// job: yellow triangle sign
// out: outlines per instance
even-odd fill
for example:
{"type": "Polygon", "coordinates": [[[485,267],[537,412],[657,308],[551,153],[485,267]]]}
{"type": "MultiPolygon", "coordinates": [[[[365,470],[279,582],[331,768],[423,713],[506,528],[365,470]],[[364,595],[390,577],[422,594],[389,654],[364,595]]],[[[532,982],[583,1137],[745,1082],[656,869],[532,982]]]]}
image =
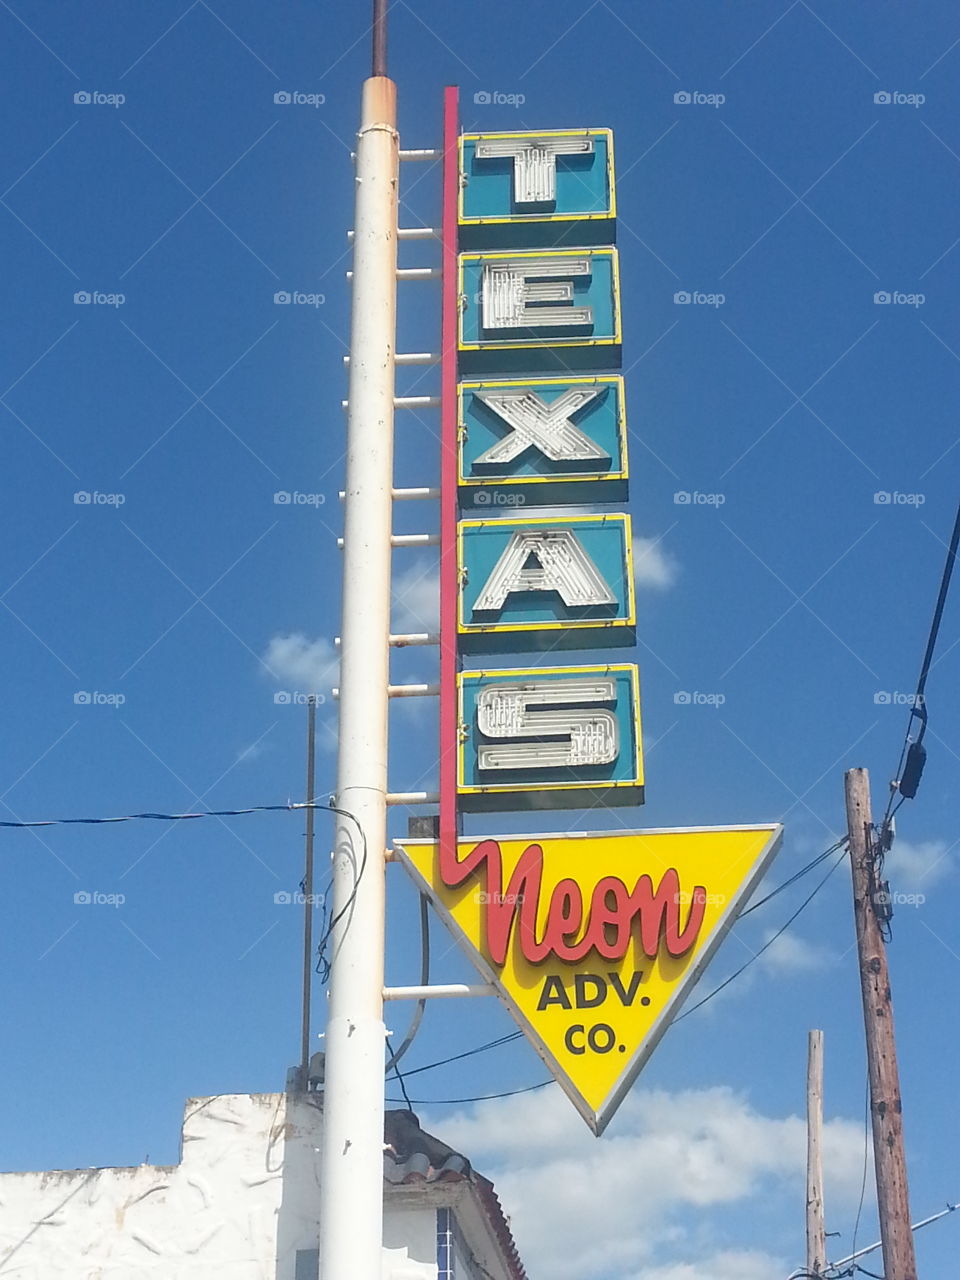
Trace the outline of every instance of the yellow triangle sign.
{"type": "Polygon", "coordinates": [[[595,1133],[601,1133],[695,984],[777,851],[783,831],[780,824],[462,839],[443,856],[436,841],[397,840],[399,856],[483,976],[494,985],[529,1040],[595,1133]]]}

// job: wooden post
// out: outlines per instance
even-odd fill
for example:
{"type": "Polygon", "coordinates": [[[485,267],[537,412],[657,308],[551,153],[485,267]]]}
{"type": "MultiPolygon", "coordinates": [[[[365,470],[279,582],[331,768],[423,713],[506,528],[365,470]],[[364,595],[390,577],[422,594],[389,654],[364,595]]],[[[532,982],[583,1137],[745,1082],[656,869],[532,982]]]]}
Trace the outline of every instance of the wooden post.
{"type": "Polygon", "coordinates": [[[808,1035],[807,1088],[807,1120],[806,1269],[810,1276],[820,1276],[826,1266],[822,1155],[823,1099],[823,1031],[811,1030],[808,1035]]]}
{"type": "Polygon", "coordinates": [[[866,1040],[880,1232],[886,1280],[918,1280],[910,1216],[907,1175],[903,1141],[902,1111],[896,1055],[892,1000],[885,947],[874,909],[873,896],[877,892],[873,864],[873,832],[868,771],[854,768],[845,774],[845,794],[853,884],[855,917],[866,1040]]]}

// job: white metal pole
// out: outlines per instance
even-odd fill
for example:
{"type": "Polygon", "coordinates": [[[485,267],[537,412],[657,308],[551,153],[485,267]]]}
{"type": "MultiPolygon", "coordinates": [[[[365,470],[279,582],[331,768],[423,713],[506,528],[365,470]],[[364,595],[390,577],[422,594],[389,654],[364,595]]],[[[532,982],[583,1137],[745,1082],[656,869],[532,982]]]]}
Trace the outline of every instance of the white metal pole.
{"type": "Polygon", "coordinates": [[[321,1165],[320,1277],[324,1280],[381,1280],[385,1034],[383,1016],[390,599],[399,144],[396,128],[396,85],[384,75],[375,75],[364,83],[356,159],[356,203],[345,500],[338,783],[333,873],[333,914],[340,917],[331,940],[331,976],[325,1042],[324,1126],[321,1165]]]}

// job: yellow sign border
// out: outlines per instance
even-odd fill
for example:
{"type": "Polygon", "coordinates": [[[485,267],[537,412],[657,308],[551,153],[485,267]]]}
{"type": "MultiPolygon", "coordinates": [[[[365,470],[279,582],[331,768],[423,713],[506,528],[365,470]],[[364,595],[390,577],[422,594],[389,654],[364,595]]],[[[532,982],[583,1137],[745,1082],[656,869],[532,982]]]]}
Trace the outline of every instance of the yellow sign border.
{"type": "Polygon", "coordinates": [[[631,516],[626,513],[606,513],[578,516],[530,517],[459,520],[457,530],[457,556],[458,578],[462,585],[464,569],[464,531],[469,528],[490,527],[504,528],[524,525],[569,527],[579,523],[616,522],[623,526],[627,588],[627,610],[625,616],[613,619],[563,620],[551,622],[482,624],[466,622],[464,618],[464,601],[462,588],[458,591],[457,608],[457,635],[469,635],[567,630],[585,630],[611,626],[621,629],[634,627],[636,623],[636,597],[633,560],[631,516]]]}
{"type": "Polygon", "coordinates": [[[625,380],[622,374],[565,377],[468,380],[458,382],[458,484],[462,487],[487,487],[506,485],[517,487],[545,483],[556,485],[569,483],[628,480],[629,476],[625,380]],[[464,393],[486,388],[541,387],[566,387],[583,385],[616,385],[618,393],[617,420],[617,432],[620,449],[621,468],[615,471],[578,472],[543,475],[532,475],[469,477],[464,474],[463,437],[467,430],[464,420],[464,393]]]}
{"type": "Polygon", "coordinates": [[[466,682],[488,676],[513,676],[518,678],[548,674],[601,674],[607,672],[629,672],[633,697],[633,719],[635,730],[636,751],[633,763],[633,777],[627,780],[596,782],[561,782],[551,781],[549,785],[552,790],[579,790],[602,787],[606,789],[635,788],[644,784],[639,668],[635,663],[556,667],[488,668],[460,672],[457,678],[458,747],[457,760],[457,790],[459,795],[515,793],[528,793],[544,790],[544,782],[477,786],[469,786],[464,783],[467,742],[463,717],[463,687],[466,682]]]}
{"type": "Polygon", "coordinates": [[[466,133],[460,136],[458,150],[458,166],[461,179],[458,198],[458,225],[465,226],[502,225],[516,223],[611,221],[617,217],[614,142],[613,130],[608,128],[587,128],[589,129],[466,133]],[[479,216],[467,217],[464,212],[466,187],[465,183],[466,175],[464,165],[464,145],[466,141],[477,141],[481,139],[508,139],[526,137],[532,135],[539,137],[605,137],[607,144],[607,178],[610,202],[608,211],[561,214],[529,213],[500,217],[479,216]]]}
{"type": "Polygon", "coordinates": [[[458,319],[458,352],[543,349],[600,346],[622,346],[622,316],[619,254],[616,246],[592,246],[581,249],[527,249],[511,251],[485,250],[463,252],[458,255],[458,295],[464,299],[464,264],[467,259],[482,258],[516,259],[526,257],[557,257],[610,256],[612,267],[614,334],[610,338],[538,338],[521,341],[492,341],[469,343],[463,342],[463,310],[458,319]]]}

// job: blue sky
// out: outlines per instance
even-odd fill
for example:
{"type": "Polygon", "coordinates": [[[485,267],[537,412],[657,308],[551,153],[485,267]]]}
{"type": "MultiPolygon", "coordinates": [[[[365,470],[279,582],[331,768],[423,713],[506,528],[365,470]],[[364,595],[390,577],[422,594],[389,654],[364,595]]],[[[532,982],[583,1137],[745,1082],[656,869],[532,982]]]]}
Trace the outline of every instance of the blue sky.
{"type": "MultiPolygon", "coordinates": [[[[391,53],[406,147],[438,144],[442,85],[460,83],[466,129],[613,127],[617,148],[634,533],[651,549],[639,561],[639,638],[648,777],[645,809],[616,817],[646,827],[784,819],[788,833],[771,884],[832,843],[843,825],[843,768],[869,766],[878,810],[893,774],[957,499],[960,257],[954,213],[960,194],[956,10],[944,3],[587,3],[451,5],[395,0],[391,53]],[[723,695],[722,705],[677,701],[682,692],[723,695]],[[681,292],[714,295],[714,302],[676,303],[681,292]],[[495,90],[520,105],[474,102],[495,90]]],[[[4,53],[0,249],[6,267],[0,371],[5,492],[0,568],[7,732],[0,747],[6,819],[269,804],[302,797],[304,708],[274,696],[331,684],[339,602],[337,550],[352,183],[349,154],[367,53],[359,6],[154,3],[17,3],[0,8],[4,53]],[[276,92],[323,95],[323,103],[274,104],[276,92]],[[311,303],[276,305],[278,291],[312,295],[311,303]]],[[[273,900],[300,880],[303,819],[282,814],[161,827],[149,823],[4,833],[0,1016],[12,1045],[2,1065],[3,1168],[45,1168],[174,1160],[183,1098],[192,1094],[279,1089],[298,1050],[300,912],[273,900]],[[122,905],[74,903],[79,892],[124,896],[122,905]]],[[[562,1276],[570,1244],[558,1161],[575,1150],[589,1175],[576,1202],[588,1227],[616,1233],[604,1216],[622,1188],[662,1180],[659,1163],[700,1172],[660,1190],[656,1216],[595,1273],[621,1280],[707,1280],[785,1274],[802,1260],[801,1112],[807,1028],[824,1027],[834,1172],[827,1222],[847,1252],[859,1188],[865,1067],[847,873],[842,868],[788,936],[721,997],[671,1031],[599,1146],[553,1088],[524,1101],[422,1112],[500,1183],[532,1275],[562,1276]],[[525,1123],[532,1136],[526,1153],[508,1140],[525,1123]]],[[[893,888],[925,899],[897,909],[891,953],[915,1217],[958,1197],[953,1142],[960,1104],[945,1083],[956,1054],[955,783],[960,759],[957,602],[950,603],[930,686],[930,759],[919,798],[902,809],[893,888]]],[[[532,1050],[519,1043],[410,1080],[413,1098],[444,1099],[523,1087],[542,1077],[532,1050]]],[[[422,1065],[512,1029],[499,1007],[477,1001],[430,1010],[408,1066],[422,1065]]],[[[393,714],[394,789],[428,787],[436,767],[432,709],[404,702],[393,714]]],[[[398,869],[390,871],[390,981],[417,979],[415,899],[398,869]]],[[[705,981],[711,987],[744,961],[803,898],[802,886],[750,917],[724,947],[705,981]]],[[[404,414],[397,431],[398,484],[437,480],[436,420],[404,414]]],[[[433,566],[421,552],[397,552],[396,621],[407,626],[430,616],[433,566]]],[[[437,340],[434,285],[403,285],[400,348],[426,350],[437,340]]],[[[412,164],[403,171],[404,224],[437,222],[438,171],[412,164]]],[[[923,1274],[946,1274],[958,1227],[949,1221],[918,1237],[923,1274]]],[[[319,794],[333,790],[332,709],[322,712],[319,794]]],[[[396,655],[396,679],[428,678],[435,660],[423,651],[396,655]]],[[[437,927],[436,977],[468,976],[437,927]]],[[[578,814],[538,823],[504,814],[498,832],[585,824],[578,814]]],[[[398,532],[435,528],[435,511],[399,509],[398,532]]],[[[406,370],[401,390],[432,391],[431,371],[406,370]]],[[[429,246],[408,245],[405,264],[429,265],[429,246]]],[[[877,1235],[869,1198],[859,1239],[877,1235]]]]}

